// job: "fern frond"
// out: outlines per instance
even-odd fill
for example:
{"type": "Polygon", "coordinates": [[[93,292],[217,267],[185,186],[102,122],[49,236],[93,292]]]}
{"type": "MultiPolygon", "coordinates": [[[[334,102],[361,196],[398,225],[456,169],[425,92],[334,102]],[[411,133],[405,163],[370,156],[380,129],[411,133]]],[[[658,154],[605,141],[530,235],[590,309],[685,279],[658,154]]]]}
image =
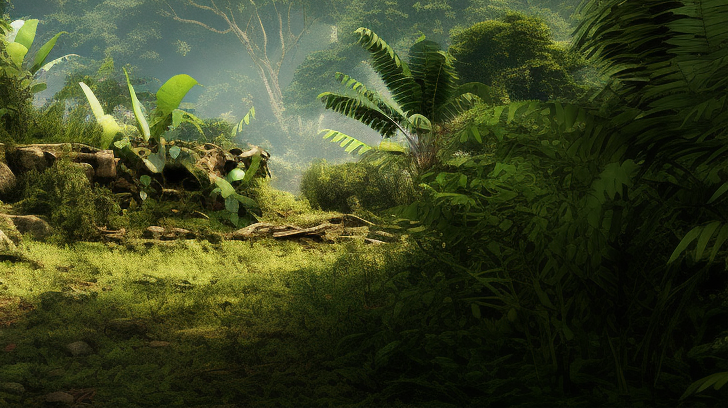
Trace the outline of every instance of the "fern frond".
{"type": "Polygon", "coordinates": [[[249,110],[244,117],[240,120],[236,126],[234,126],[231,132],[231,137],[235,138],[234,137],[243,130],[244,126],[249,125],[251,120],[254,119],[256,114],[255,108],[253,105],[249,110]]]}
{"type": "Polygon", "coordinates": [[[345,151],[352,154],[358,150],[358,154],[360,155],[372,149],[372,147],[365,143],[355,138],[338,131],[329,129],[324,129],[319,132],[319,134],[324,133],[323,138],[326,139],[331,138],[331,142],[336,143],[340,143],[340,147],[345,148],[345,151]]]}

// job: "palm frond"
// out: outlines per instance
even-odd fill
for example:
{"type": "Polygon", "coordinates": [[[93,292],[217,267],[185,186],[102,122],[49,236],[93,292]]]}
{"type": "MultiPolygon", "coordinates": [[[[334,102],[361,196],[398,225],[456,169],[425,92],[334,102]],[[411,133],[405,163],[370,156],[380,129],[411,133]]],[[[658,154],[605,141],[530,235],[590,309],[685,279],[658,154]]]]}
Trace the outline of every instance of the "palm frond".
{"type": "Polygon", "coordinates": [[[414,79],[407,64],[403,61],[389,45],[375,33],[369,29],[362,27],[356,30],[356,33],[360,35],[358,42],[363,48],[371,54],[371,66],[375,70],[392,94],[392,98],[398,103],[404,112],[421,113],[417,111],[422,99],[422,91],[414,79]]]}
{"type": "Polygon", "coordinates": [[[326,109],[329,109],[346,116],[357,120],[378,132],[384,137],[389,137],[395,134],[399,127],[398,121],[391,116],[394,112],[387,112],[382,110],[377,104],[361,94],[351,95],[345,95],[328,92],[324,92],[317,97],[324,103],[326,109]]]}

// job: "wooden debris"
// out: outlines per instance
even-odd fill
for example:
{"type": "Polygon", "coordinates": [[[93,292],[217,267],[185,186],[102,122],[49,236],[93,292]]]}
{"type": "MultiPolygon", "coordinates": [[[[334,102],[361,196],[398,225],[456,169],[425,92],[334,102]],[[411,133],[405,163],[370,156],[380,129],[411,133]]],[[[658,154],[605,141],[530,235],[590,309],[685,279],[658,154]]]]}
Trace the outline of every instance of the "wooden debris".
{"type": "Polygon", "coordinates": [[[330,223],[335,224],[341,224],[345,227],[351,227],[372,226],[375,224],[352,214],[344,214],[339,217],[334,217],[329,220],[330,223]]]}
{"type": "Polygon", "coordinates": [[[276,232],[273,235],[274,238],[285,238],[298,237],[309,236],[313,235],[320,236],[325,230],[333,227],[333,225],[327,222],[317,226],[305,229],[295,229],[286,231],[276,232]]]}
{"type": "Polygon", "coordinates": [[[254,236],[267,236],[271,228],[276,226],[274,224],[266,223],[256,223],[250,225],[247,227],[238,230],[232,233],[227,236],[228,239],[245,239],[250,238],[254,236]]]}

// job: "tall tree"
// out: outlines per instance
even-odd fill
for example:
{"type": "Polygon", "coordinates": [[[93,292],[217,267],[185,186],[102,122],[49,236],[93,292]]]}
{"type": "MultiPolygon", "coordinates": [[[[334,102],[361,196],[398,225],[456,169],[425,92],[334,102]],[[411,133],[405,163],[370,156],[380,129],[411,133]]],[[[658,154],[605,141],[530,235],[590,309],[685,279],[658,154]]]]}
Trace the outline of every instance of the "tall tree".
{"type": "Polygon", "coordinates": [[[217,34],[234,34],[239,40],[254,64],[260,79],[266,90],[272,112],[279,124],[285,129],[283,112],[285,111],[280,81],[281,67],[298,44],[313,22],[307,15],[305,3],[297,0],[267,0],[236,2],[227,1],[223,6],[220,1],[210,0],[204,3],[193,0],[185,0],[184,4],[196,11],[210,13],[218,18],[224,25],[220,29],[198,19],[184,16],[168,2],[166,14],[179,22],[197,25],[217,34]],[[301,24],[297,30],[291,26],[297,22],[301,24]]]}

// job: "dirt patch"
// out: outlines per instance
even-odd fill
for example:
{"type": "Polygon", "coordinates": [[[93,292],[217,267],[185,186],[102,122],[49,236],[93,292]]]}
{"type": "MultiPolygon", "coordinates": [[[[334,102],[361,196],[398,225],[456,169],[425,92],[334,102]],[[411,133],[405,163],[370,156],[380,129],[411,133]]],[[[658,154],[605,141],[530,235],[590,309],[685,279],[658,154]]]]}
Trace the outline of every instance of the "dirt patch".
{"type": "Polygon", "coordinates": [[[33,305],[17,297],[0,297],[0,327],[7,327],[15,323],[28,313],[34,309],[33,305]]]}

